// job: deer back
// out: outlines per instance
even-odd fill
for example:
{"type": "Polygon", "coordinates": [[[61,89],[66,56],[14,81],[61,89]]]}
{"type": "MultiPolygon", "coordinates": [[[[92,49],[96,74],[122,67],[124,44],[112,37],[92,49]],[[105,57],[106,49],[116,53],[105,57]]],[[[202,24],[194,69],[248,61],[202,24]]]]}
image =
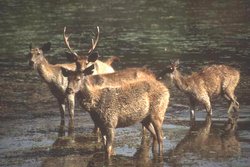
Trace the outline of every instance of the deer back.
{"type": "Polygon", "coordinates": [[[108,86],[113,87],[120,87],[121,85],[133,82],[147,80],[155,80],[155,77],[153,73],[149,70],[145,68],[128,68],[126,69],[117,71],[113,73],[108,74],[98,75],[89,76],[88,79],[89,84],[93,85],[91,86],[106,87],[108,86]]]}

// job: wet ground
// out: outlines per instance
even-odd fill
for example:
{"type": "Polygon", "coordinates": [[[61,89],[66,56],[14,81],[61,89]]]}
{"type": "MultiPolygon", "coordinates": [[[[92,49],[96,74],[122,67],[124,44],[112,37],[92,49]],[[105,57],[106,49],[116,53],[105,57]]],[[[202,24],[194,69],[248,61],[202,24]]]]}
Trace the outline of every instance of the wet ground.
{"type": "Polygon", "coordinates": [[[162,0],[148,1],[144,0],[134,1],[90,1],[75,0],[71,2],[29,1],[22,1],[22,3],[13,0],[0,2],[0,113],[0,166],[42,166],[46,167],[63,166],[166,166],[249,166],[250,162],[250,67],[250,53],[249,2],[245,0],[213,1],[199,1],[193,0],[187,1],[176,0],[166,1],[162,0]],[[170,106],[167,111],[163,127],[164,135],[164,153],[162,159],[152,156],[150,137],[141,135],[141,125],[139,124],[126,128],[117,129],[114,146],[116,154],[109,163],[105,161],[101,143],[97,142],[97,136],[92,134],[93,124],[88,114],[83,111],[77,105],[74,125],[66,119],[64,127],[60,119],[59,109],[56,102],[36,71],[29,68],[27,59],[28,47],[32,41],[36,45],[51,41],[53,46],[46,58],[52,63],[67,62],[64,54],[65,48],[62,38],[62,31],[65,24],[72,33],[72,46],[78,51],[86,51],[91,37],[91,31],[95,31],[95,26],[99,25],[101,29],[101,35],[97,49],[104,59],[114,54],[121,58],[121,62],[113,63],[116,70],[128,67],[140,67],[146,65],[157,74],[168,64],[170,59],[180,59],[181,64],[180,69],[183,73],[189,74],[193,71],[197,71],[205,65],[216,64],[226,64],[241,70],[241,79],[236,91],[236,95],[240,104],[240,113],[227,116],[227,103],[222,99],[214,99],[213,104],[214,114],[212,118],[207,117],[202,106],[197,107],[196,122],[189,122],[189,114],[188,99],[172,85],[167,77],[162,80],[169,88],[171,92],[170,106]]]}
{"type": "Polygon", "coordinates": [[[48,167],[61,166],[87,166],[91,164],[91,166],[101,166],[109,164],[111,166],[210,166],[248,166],[250,162],[249,158],[250,152],[250,147],[249,110],[242,108],[240,114],[233,114],[229,118],[223,109],[217,110],[212,118],[206,117],[205,111],[197,113],[197,120],[191,124],[188,120],[189,114],[186,106],[173,105],[170,108],[165,120],[163,128],[164,132],[164,155],[161,161],[151,153],[151,142],[148,134],[142,136],[141,129],[141,125],[138,124],[131,127],[118,129],[116,130],[115,145],[114,145],[116,154],[109,163],[105,161],[105,157],[102,148],[102,144],[97,141],[97,136],[92,134],[93,124],[88,114],[80,111],[76,111],[75,124],[71,125],[66,122],[66,126],[61,126],[60,115],[46,114],[39,116],[25,117],[10,119],[6,118],[1,120],[1,157],[0,166],[44,166],[48,167]]]}

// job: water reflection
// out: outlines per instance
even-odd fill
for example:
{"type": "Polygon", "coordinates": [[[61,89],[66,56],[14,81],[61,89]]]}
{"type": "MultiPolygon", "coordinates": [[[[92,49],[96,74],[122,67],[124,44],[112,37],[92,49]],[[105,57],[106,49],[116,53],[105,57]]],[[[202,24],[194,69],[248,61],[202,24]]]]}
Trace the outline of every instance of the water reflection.
{"type": "Polygon", "coordinates": [[[52,145],[51,148],[50,152],[51,156],[47,158],[42,162],[42,166],[47,167],[58,167],[58,166],[62,167],[71,166],[71,167],[86,166],[92,155],[93,156],[98,150],[99,152],[102,148],[102,144],[97,142],[97,137],[95,136],[83,134],[75,134],[75,130],[74,121],[69,121],[68,127],[65,126],[65,122],[61,121],[58,131],[58,137],[52,145]]]}
{"type": "Polygon", "coordinates": [[[191,155],[196,156],[202,159],[206,159],[223,160],[239,156],[241,152],[240,142],[238,141],[236,132],[237,126],[238,113],[234,113],[231,115],[229,115],[228,120],[222,125],[213,124],[210,116],[207,116],[205,122],[192,122],[190,129],[185,137],[179,142],[175,148],[170,151],[167,155],[167,161],[175,165],[179,164],[184,159],[191,155]]]}
{"type": "Polygon", "coordinates": [[[157,156],[152,159],[150,156],[150,141],[151,141],[149,136],[144,135],[141,140],[141,144],[140,145],[137,149],[133,156],[116,155],[112,156],[110,160],[105,159],[105,154],[103,153],[96,153],[88,163],[88,167],[110,166],[114,167],[121,166],[127,166],[146,167],[153,167],[151,166],[159,167],[163,166],[162,160],[157,157],[157,156]]]}
{"type": "Polygon", "coordinates": [[[74,121],[69,121],[68,127],[66,127],[64,121],[61,121],[58,131],[58,137],[54,142],[51,147],[50,154],[49,152],[50,157],[47,158],[43,161],[41,166],[46,167],[57,167],[70,166],[74,167],[81,166],[95,167],[104,166],[131,166],[144,167],[159,166],[159,167],[163,166],[162,159],[157,156],[152,159],[150,155],[151,151],[151,138],[148,134],[144,134],[141,139],[141,144],[136,150],[133,156],[117,155],[112,156],[110,160],[106,159],[105,153],[103,152],[102,143],[97,141],[98,136],[94,136],[85,134],[85,135],[76,134],[75,131],[74,121]]]}

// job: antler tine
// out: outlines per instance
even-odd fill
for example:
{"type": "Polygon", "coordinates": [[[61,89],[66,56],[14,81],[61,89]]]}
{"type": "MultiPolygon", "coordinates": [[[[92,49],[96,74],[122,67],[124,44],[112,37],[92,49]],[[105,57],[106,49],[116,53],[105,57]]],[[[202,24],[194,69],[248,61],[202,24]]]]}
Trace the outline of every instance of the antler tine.
{"type": "Polygon", "coordinates": [[[98,42],[99,38],[100,30],[99,31],[99,26],[97,26],[97,36],[95,42],[93,38],[92,40],[92,47],[93,48],[89,49],[88,53],[91,53],[95,48],[98,42]]]}
{"type": "Polygon", "coordinates": [[[64,36],[64,42],[67,47],[71,53],[75,55],[77,57],[79,57],[77,53],[74,51],[73,50],[70,46],[68,40],[70,36],[69,34],[68,38],[65,33],[66,33],[66,25],[64,28],[63,38],[64,36]]]}

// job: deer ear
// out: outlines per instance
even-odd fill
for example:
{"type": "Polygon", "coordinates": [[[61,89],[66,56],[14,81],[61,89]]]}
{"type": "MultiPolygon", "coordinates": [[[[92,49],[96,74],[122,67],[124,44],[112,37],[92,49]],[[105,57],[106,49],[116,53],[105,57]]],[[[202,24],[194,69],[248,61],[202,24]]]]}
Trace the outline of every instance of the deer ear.
{"type": "Polygon", "coordinates": [[[95,52],[91,53],[88,57],[88,62],[95,62],[99,57],[99,53],[98,52],[95,52]]]}
{"type": "Polygon", "coordinates": [[[72,62],[76,62],[78,58],[76,55],[69,52],[65,52],[66,57],[68,61],[72,62]]]}
{"type": "Polygon", "coordinates": [[[94,68],[94,64],[92,64],[92,65],[83,70],[82,72],[85,76],[93,74],[94,70],[93,72],[94,68]]]}
{"type": "Polygon", "coordinates": [[[73,71],[71,71],[65,68],[61,67],[62,73],[64,77],[67,77],[71,75],[72,73],[73,75],[73,71]]]}
{"type": "Polygon", "coordinates": [[[31,51],[32,47],[32,43],[30,43],[29,48],[31,51]]]}
{"type": "Polygon", "coordinates": [[[43,45],[41,48],[43,52],[49,51],[51,47],[51,43],[49,42],[48,42],[44,44],[43,45]]]}
{"type": "Polygon", "coordinates": [[[174,63],[175,66],[179,66],[180,63],[178,58],[174,63]]]}

